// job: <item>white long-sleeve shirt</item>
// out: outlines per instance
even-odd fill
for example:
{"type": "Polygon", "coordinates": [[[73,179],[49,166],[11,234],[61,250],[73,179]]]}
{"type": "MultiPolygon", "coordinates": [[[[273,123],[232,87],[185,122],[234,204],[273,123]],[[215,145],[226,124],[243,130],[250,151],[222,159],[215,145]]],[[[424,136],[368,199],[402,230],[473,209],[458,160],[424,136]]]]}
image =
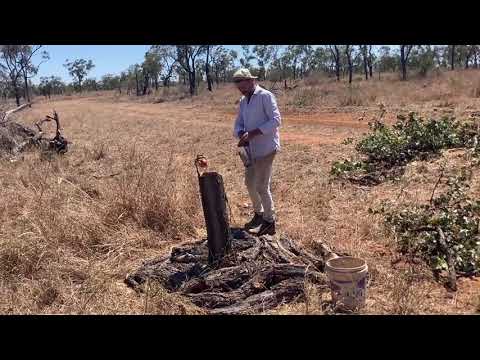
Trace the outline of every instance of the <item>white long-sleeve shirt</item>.
{"type": "Polygon", "coordinates": [[[280,145],[279,128],[281,125],[281,118],[275,97],[270,91],[264,89],[257,84],[254,91],[248,103],[247,97],[243,96],[240,101],[239,110],[234,127],[234,137],[239,138],[239,132],[242,131],[248,132],[258,128],[262,134],[255,137],[249,141],[249,149],[252,159],[256,159],[270,154],[275,151],[280,150],[280,145]]]}

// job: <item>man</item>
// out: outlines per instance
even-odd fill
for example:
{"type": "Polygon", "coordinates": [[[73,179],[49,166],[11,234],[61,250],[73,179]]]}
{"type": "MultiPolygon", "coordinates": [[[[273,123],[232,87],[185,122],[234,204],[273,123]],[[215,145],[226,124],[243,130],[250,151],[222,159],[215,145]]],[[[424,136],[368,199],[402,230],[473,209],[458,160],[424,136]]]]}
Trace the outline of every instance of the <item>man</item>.
{"type": "Polygon", "coordinates": [[[238,146],[246,148],[250,164],[245,169],[245,183],[253,205],[254,213],[252,220],[245,224],[245,229],[254,231],[259,227],[257,236],[268,234],[275,235],[275,216],[274,205],[270,188],[273,162],[276,154],[280,149],[279,130],[281,123],[281,116],[274,95],[256,84],[255,78],[248,69],[241,69],[234,73],[233,79],[238,89],[243,95],[240,101],[239,112],[234,125],[234,136],[239,139],[238,146]]]}

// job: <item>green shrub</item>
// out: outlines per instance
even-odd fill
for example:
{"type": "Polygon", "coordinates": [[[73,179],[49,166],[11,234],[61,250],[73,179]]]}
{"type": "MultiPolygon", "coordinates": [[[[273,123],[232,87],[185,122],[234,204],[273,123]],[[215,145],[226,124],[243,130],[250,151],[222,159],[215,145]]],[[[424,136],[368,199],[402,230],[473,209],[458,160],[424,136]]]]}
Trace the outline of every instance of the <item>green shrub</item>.
{"type": "Polygon", "coordinates": [[[351,172],[357,170],[365,170],[366,165],[364,162],[358,161],[345,160],[341,161],[337,161],[333,163],[331,171],[331,175],[338,176],[346,172],[351,172]]]}
{"type": "MultiPolygon", "coordinates": [[[[371,132],[358,142],[355,147],[361,158],[354,167],[344,164],[342,168],[336,163],[336,168],[331,170],[333,175],[345,174],[349,171],[361,169],[376,172],[376,177],[389,178],[388,171],[395,167],[401,167],[414,160],[424,160],[432,155],[439,154],[441,150],[459,147],[474,147],[476,156],[480,155],[480,147],[477,140],[479,130],[473,122],[461,123],[454,118],[446,116],[440,119],[431,119],[425,120],[411,112],[408,116],[399,115],[396,123],[391,128],[378,120],[370,123],[371,132]]],[[[399,172],[389,172],[393,175],[399,172]]]]}
{"type": "Polygon", "coordinates": [[[387,161],[393,165],[402,165],[418,156],[422,153],[437,153],[439,150],[449,148],[463,146],[463,141],[460,130],[460,124],[453,118],[445,117],[439,120],[431,119],[426,121],[412,113],[406,118],[400,115],[397,122],[390,128],[381,123],[374,123],[372,127],[373,132],[357,144],[356,149],[361,153],[367,156],[369,162],[387,161]]]}
{"type": "Polygon", "coordinates": [[[434,199],[431,203],[425,205],[410,207],[393,208],[387,205],[375,212],[384,214],[386,223],[395,233],[400,252],[421,257],[426,260],[433,269],[438,271],[447,269],[447,263],[446,254],[439,245],[440,228],[442,230],[448,248],[453,252],[455,269],[468,275],[478,274],[480,270],[480,201],[466,195],[469,186],[466,182],[468,176],[463,175],[449,178],[447,182],[448,191],[434,199]]]}

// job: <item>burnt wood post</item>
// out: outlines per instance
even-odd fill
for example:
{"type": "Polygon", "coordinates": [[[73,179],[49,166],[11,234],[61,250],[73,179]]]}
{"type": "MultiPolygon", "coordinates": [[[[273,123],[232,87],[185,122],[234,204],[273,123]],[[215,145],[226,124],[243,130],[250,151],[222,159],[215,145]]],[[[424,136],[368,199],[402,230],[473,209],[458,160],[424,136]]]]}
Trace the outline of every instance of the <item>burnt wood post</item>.
{"type": "Polygon", "coordinates": [[[222,176],[215,172],[206,172],[199,176],[199,181],[202,204],[207,230],[208,245],[209,253],[208,260],[210,264],[220,261],[225,254],[230,250],[232,238],[229,222],[226,204],[227,200],[224,188],[222,176]]]}

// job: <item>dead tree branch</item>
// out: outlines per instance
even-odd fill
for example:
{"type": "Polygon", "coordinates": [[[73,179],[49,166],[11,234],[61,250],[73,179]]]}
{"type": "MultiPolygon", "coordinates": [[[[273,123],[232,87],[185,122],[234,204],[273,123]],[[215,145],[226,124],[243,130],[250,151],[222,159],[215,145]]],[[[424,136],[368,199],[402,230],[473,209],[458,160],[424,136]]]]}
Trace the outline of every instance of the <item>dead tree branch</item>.
{"type": "Polygon", "coordinates": [[[31,106],[31,103],[25,103],[27,104],[23,104],[16,108],[5,112],[1,121],[0,120],[0,125],[2,125],[8,122],[8,119],[12,114],[17,112],[20,111],[28,106],[31,106]]]}

